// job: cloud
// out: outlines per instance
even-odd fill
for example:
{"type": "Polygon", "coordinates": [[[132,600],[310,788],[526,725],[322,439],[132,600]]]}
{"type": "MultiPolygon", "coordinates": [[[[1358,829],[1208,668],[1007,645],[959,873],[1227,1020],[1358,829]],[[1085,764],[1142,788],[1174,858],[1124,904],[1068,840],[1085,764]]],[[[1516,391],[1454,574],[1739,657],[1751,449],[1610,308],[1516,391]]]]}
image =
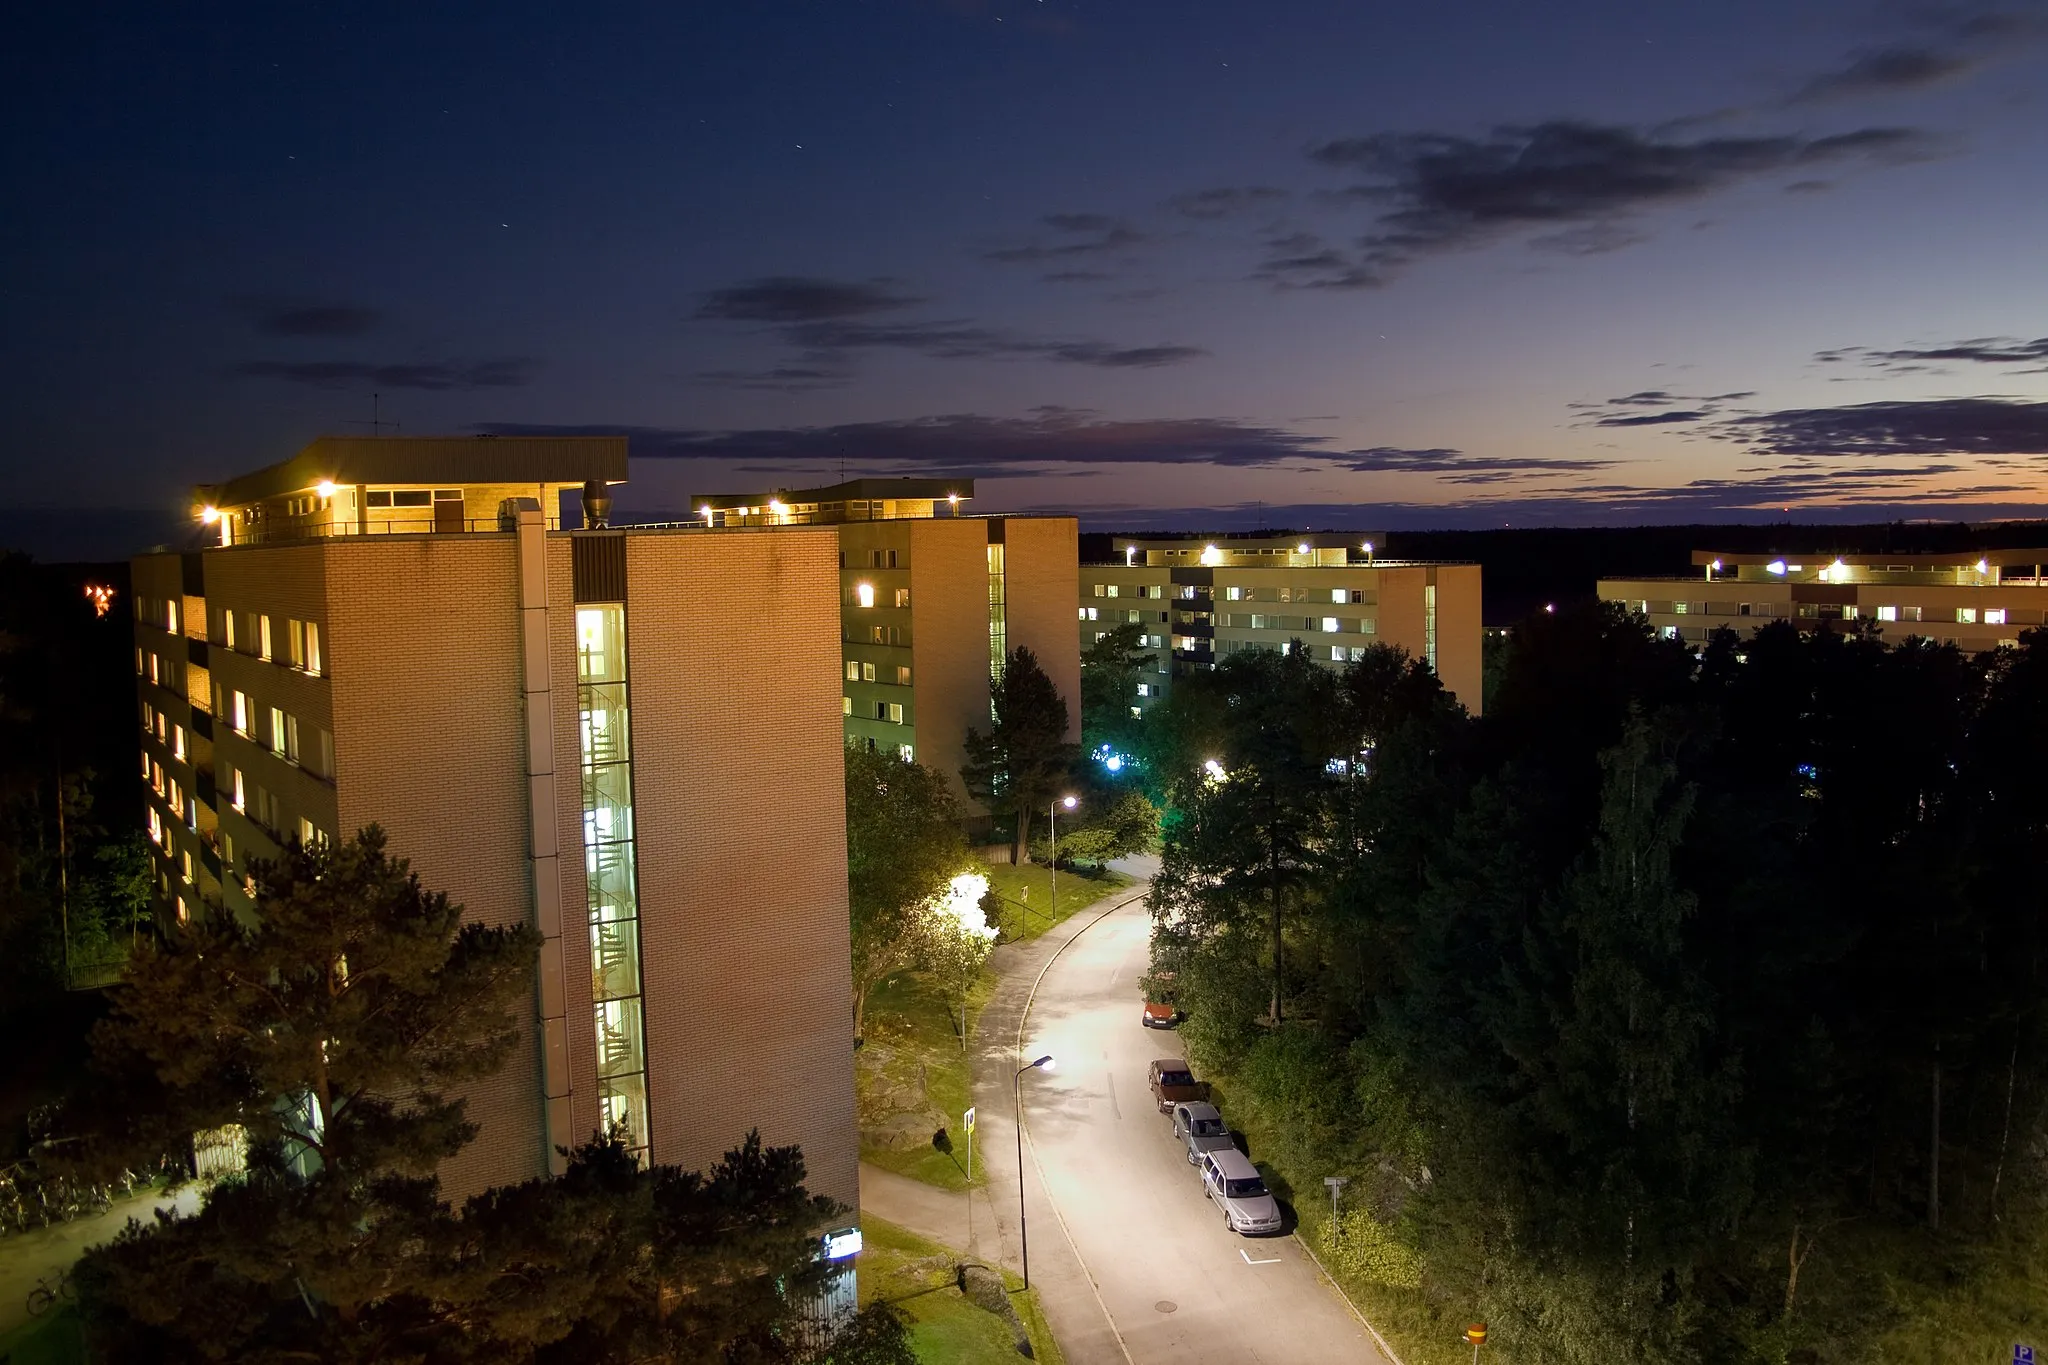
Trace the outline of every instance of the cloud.
{"type": "Polygon", "coordinates": [[[784,330],[785,339],[815,356],[835,356],[848,351],[875,349],[904,350],[939,359],[1034,359],[1107,368],[1150,368],[1187,362],[1209,354],[1201,348],[1182,345],[1123,346],[1095,340],[1069,340],[1035,337],[957,320],[890,324],[828,322],[803,324],[784,330]]]}
{"type": "MultiPolygon", "coordinates": [[[[2048,336],[2027,341],[2002,336],[1970,339],[1933,346],[1884,349],[1848,347],[1815,352],[1815,360],[1824,363],[1854,363],[1896,374],[1923,372],[1931,368],[1931,362],[1955,362],[1997,365],[2048,365],[2048,336]]],[[[2040,372],[2025,369],[2022,373],[2040,372]]]]}
{"type": "Polygon", "coordinates": [[[1286,190],[1265,186],[1225,186],[1179,194],[1168,200],[1167,205],[1171,210],[1185,217],[1201,220],[1221,219],[1259,206],[1277,202],[1290,197],[1286,190]]]}
{"type": "Polygon", "coordinates": [[[1625,126],[1554,120],[1534,125],[1498,127],[1485,139],[1440,133],[1384,133],[1325,141],[1308,153],[1317,165],[1361,177],[1339,193],[1347,200],[1377,207],[1370,229],[1337,267],[1303,269],[1282,278],[1290,286],[1369,288],[1428,255],[1480,248],[1518,233],[1547,229],[1537,240],[1556,249],[1581,252],[1615,249],[1640,236],[1628,220],[1655,207],[1692,201],[1755,179],[1827,166],[1896,163],[1931,155],[1932,141],[1916,129],[1874,127],[1818,138],[1791,135],[1705,138],[1689,141],[1625,126]]]}
{"type": "Polygon", "coordinates": [[[1287,429],[1220,418],[1109,420],[1089,410],[1047,407],[1014,419],[962,414],[828,426],[730,430],[623,427],[492,426],[483,429],[509,435],[626,435],[636,459],[725,460],[778,469],[836,467],[841,460],[873,472],[975,472],[989,477],[1014,476],[1043,470],[1132,465],[1201,466],[1236,469],[1317,469],[1339,471],[1431,474],[1448,483],[1476,484],[1596,470],[1615,463],[1599,459],[1492,458],[1448,448],[1344,447],[1287,429]]]}
{"type": "Polygon", "coordinates": [[[1662,412],[1602,417],[1593,424],[1601,427],[1622,428],[1698,422],[1709,415],[1705,410],[1672,410],[1662,412]]]}
{"type": "Polygon", "coordinates": [[[923,300],[891,291],[881,286],[887,282],[852,282],[802,276],[767,276],[705,293],[694,316],[702,319],[780,323],[797,323],[864,316],[911,306],[923,300]]]}
{"type": "Polygon", "coordinates": [[[1913,401],[1886,401],[1829,408],[1790,409],[1724,420],[1718,434],[1747,444],[1761,452],[1783,456],[2010,455],[2048,455],[2048,403],[1984,396],[1913,401]]]}
{"type": "MultiPolygon", "coordinates": [[[[1127,346],[1094,339],[1037,336],[956,318],[894,322],[867,320],[867,316],[908,306],[921,300],[864,284],[801,276],[774,276],[708,292],[696,316],[710,320],[772,323],[774,336],[798,353],[789,363],[762,370],[716,369],[699,373],[700,381],[737,387],[796,390],[833,386],[847,379],[848,358],[857,351],[895,350],[948,360],[1038,360],[1111,369],[1151,368],[1184,363],[1209,354],[1197,346],[1170,344],[1127,346]]],[[[1053,215],[1092,223],[1089,215],[1053,215]]]]}
{"type": "Polygon", "coordinates": [[[1061,283],[1080,283],[1106,281],[1114,277],[1105,272],[1086,270],[1062,270],[1048,273],[1040,277],[1044,282],[1061,283]]]}
{"type": "Polygon", "coordinates": [[[532,381],[537,362],[522,356],[486,360],[401,363],[375,363],[347,361],[288,362],[254,361],[235,366],[231,373],[238,376],[271,379],[318,388],[337,389],[355,386],[436,391],[523,387],[532,381]]]}
{"type": "Polygon", "coordinates": [[[1146,242],[1148,237],[1124,221],[1095,213],[1055,213],[1041,217],[1041,222],[1065,239],[1047,243],[1036,241],[1022,245],[983,252],[983,259],[1007,264],[1055,262],[1121,250],[1146,242]]]}
{"type": "Polygon", "coordinates": [[[336,338],[361,336],[374,330],[382,321],[382,314],[374,309],[330,302],[293,301],[249,297],[235,300],[236,305],[249,316],[258,331],[268,336],[293,338],[306,337],[336,338]]]}
{"type": "Polygon", "coordinates": [[[1626,428],[1697,423],[1719,415],[1728,403],[1755,396],[1753,390],[1696,396],[1675,394],[1664,390],[1644,390],[1599,402],[1573,402],[1566,405],[1568,409],[1587,414],[1592,420],[1582,425],[1610,428],[1626,428]]]}
{"type": "Polygon", "coordinates": [[[1911,91],[1930,87],[1970,71],[1980,64],[1975,58],[1922,46],[1900,46],[1862,52],[1842,68],[1815,77],[1786,100],[1794,105],[1911,91]]]}
{"type": "Polygon", "coordinates": [[[693,377],[700,383],[736,389],[788,392],[805,392],[844,386],[852,376],[845,371],[803,366],[779,366],[763,370],[712,370],[699,372],[693,377]]]}

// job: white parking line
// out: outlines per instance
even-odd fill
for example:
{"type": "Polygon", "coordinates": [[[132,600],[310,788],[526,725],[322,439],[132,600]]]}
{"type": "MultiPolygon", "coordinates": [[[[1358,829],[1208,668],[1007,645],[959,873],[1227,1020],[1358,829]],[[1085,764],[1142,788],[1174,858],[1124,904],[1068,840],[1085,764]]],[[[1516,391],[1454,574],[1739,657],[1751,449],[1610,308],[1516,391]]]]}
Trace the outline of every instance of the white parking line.
{"type": "Polygon", "coordinates": [[[1279,1264],[1282,1258],[1272,1258],[1255,1260],[1249,1256],[1247,1249],[1240,1248],[1240,1253],[1248,1265],[1279,1264]]]}

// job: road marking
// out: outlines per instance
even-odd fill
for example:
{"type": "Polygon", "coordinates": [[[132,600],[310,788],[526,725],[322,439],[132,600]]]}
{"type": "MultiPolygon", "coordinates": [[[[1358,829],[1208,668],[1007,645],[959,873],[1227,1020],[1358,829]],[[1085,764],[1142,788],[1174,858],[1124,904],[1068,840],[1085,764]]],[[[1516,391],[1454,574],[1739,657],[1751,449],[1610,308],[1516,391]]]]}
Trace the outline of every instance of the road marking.
{"type": "Polygon", "coordinates": [[[1113,1073],[1106,1073],[1106,1080],[1109,1098],[1114,1118],[1120,1121],[1122,1116],[1116,1096],[1113,1073]]]}
{"type": "Polygon", "coordinates": [[[1275,1258],[1255,1260],[1250,1257],[1246,1249],[1240,1247],[1240,1253],[1248,1265],[1259,1265],[1280,1263],[1282,1258],[1275,1258]]]}

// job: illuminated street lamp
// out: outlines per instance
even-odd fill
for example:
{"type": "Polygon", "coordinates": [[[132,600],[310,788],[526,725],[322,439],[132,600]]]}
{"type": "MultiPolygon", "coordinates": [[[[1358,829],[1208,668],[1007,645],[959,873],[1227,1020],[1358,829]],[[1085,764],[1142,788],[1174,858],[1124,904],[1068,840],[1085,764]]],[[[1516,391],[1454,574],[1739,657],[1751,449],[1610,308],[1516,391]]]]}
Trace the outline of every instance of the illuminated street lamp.
{"type": "Polygon", "coordinates": [[[1013,1117],[1016,1135],[1016,1151],[1019,1187],[1018,1193],[1019,1201],[1020,1245],[1024,1290],[1029,1291],[1028,1235],[1026,1218],[1021,1140],[1023,1117],[1021,1106],[1021,1079],[1024,1074],[1035,1069],[1050,1071],[1056,1066],[1054,1056],[1047,1054],[1017,1070],[1013,1079],[1013,1117]]]}
{"type": "Polygon", "coordinates": [[[1049,804],[1049,817],[1051,852],[1050,866],[1051,884],[1051,917],[1057,923],[1057,832],[1056,817],[1058,809],[1063,808],[1072,811],[1077,805],[1077,798],[1069,795],[1049,804]]]}

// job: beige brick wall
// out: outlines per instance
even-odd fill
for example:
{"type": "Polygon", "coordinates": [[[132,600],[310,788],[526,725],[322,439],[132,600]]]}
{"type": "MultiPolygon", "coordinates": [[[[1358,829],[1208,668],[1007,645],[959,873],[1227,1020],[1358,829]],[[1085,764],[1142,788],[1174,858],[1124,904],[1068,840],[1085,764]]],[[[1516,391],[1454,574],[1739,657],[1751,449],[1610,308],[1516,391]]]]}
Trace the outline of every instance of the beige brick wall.
{"type": "Polygon", "coordinates": [[[844,833],[838,538],[833,529],[800,527],[704,536],[644,532],[627,538],[630,693],[652,1138],[657,1161],[696,1168],[714,1161],[757,1126],[767,1143],[802,1145],[812,1190],[853,1206],[858,1198],[844,833]]]}
{"type": "MultiPolygon", "coordinates": [[[[516,571],[512,535],[351,539],[322,542],[328,592],[328,648],[338,765],[339,821],[345,833],[374,822],[385,828],[392,853],[408,858],[425,885],[461,903],[470,921],[496,925],[532,922],[516,571]]],[[[455,1199],[489,1186],[526,1179],[545,1171],[539,1058],[531,1013],[520,1021],[525,1034],[502,1071],[468,1090],[468,1117],[482,1126],[476,1141],[443,1168],[444,1191],[455,1199]]]]}
{"type": "Polygon", "coordinates": [[[1078,742],[1081,736],[1080,667],[1074,608],[1079,598],[1078,524],[1074,518],[1060,517],[1007,518],[1005,523],[1009,648],[1030,647],[1068,707],[1068,739],[1078,742]]]}
{"type": "Polygon", "coordinates": [[[912,521],[911,588],[914,615],[913,676],[916,760],[942,773],[965,811],[981,813],[979,805],[969,800],[958,772],[965,758],[964,738],[969,725],[988,732],[990,672],[987,524],[986,519],[912,521]]]}
{"type": "Polygon", "coordinates": [[[1438,672],[1444,684],[1474,716],[1482,712],[1483,688],[1481,573],[1480,565],[1440,565],[1433,569],[1436,581],[1438,672]]]}

